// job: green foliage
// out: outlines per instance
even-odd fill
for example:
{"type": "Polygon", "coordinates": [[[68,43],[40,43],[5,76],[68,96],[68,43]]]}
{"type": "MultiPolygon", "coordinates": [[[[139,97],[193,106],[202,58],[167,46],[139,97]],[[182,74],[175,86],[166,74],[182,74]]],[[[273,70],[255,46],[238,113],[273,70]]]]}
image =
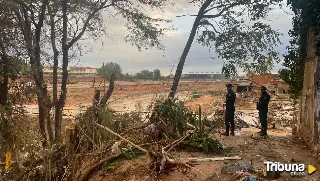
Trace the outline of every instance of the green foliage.
{"type": "Polygon", "coordinates": [[[168,131],[164,133],[172,138],[178,138],[184,135],[188,128],[188,124],[192,125],[195,129],[195,132],[189,136],[182,144],[181,142],[180,148],[184,148],[192,151],[209,152],[220,153],[224,151],[222,146],[220,142],[211,136],[212,132],[207,130],[205,127],[202,112],[200,105],[199,107],[198,116],[195,116],[189,109],[185,107],[183,102],[176,99],[169,98],[164,100],[157,100],[154,107],[153,113],[151,116],[150,121],[162,124],[161,121],[165,122],[166,126],[165,127],[171,129],[168,131]]]}
{"type": "MultiPolygon", "coordinates": [[[[279,71],[280,75],[280,76],[289,86],[289,91],[291,98],[295,99],[295,100],[299,98],[300,95],[303,88],[304,72],[304,65],[302,66],[297,66],[297,64],[294,70],[292,66],[292,69],[282,69],[279,71]]],[[[300,63],[304,63],[305,60],[302,60],[302,58],[300,63]]],[[[299,61],[295,62],[298,63],[299,61]]],[[[289,60],[287,59],[286,59],[287,61],[289,60]]]]}
{"type": "Polygon", "coordinates": [[[151,123],[160,123],[160,125],[162,121],[167,125],[166,128],[170,129],[168,135],[169,136],[173,138],[177,138],[184,135],[187,129],[188,128],[187,123],[195,122],[195,118],[193,114],[189,109],[184,106],[184,102],[181,101],[175,98],[173,99],[170,98],[166,99],[160,99],[156,101],[153,110],[152,114],[150,118],[151,123]]]}
{"type": "Polygon", "coordinates": [[[136,158],[136,154],[131,146],[126,147],[128,148],[122,148],[122,153],[129,159],[131,159],[136,158]]]}
{"type": "MultiPolygon", "coordinates": [[[[148,49],[149,48],[155,47],[161,50],[164,50],[164,46],[160,43],[160,41],[159,37],[163,35],[165,31],[171,30],[168,28],[159,28],[160,23],[162,23],[166,22],[167,23],[171,21],[167,20],[166,20],[158,18],[152,18],[150,17],[138,10],[138,8],[134,7],[128,3],[126,7],[120,5],[115,8],[118,9],[120,14],[125,18],[126,18],[128,22],[125,26],[130,33],[130,35],[126,36],[125,41],[129,42],[133,45],[136,46],[140,52],[142,48],[148,49]]],[[[153,4],[154,1],[149,1],[149,5],[153,4]]],[[[161,2],[165,2],[167,0],[165,0],[161,2]]]]}
{"type": "Polygon", "coordinates": [[[95,127],[95,122],[96,122],[104,126],[105,126],[114,131],[116,130],[116,126],[114,123],[113,119],[114,115],[109,109],[105,109],[99,106],[93,106],[89,108],[88,107],[87,111],[76,116],[75,121],[78,122],[77,127],[78,127],[79,133],[78,137],[82,140],[79,144],[79,151],[84,153],[92,150],[98,146],[96,145],[102,146],[105,148],[111,146],[113,143],[114,136],[107,132],[103,129],[96,126],[95,127]]]}
{"type": "Polygon", "coordinates": [[[101,68],[97,69],[97,74],[102,77],[106,79],[106,80],[110,80],[111,74],[114,73],[115,73],[118,78],[122,76],[122,70],[119,64],[112,62],[108,62],[110,63],[107,63],[103,66],[101,68]]]}
{"type": "Polygon", "coordinates": [[[132,112],[128,113],[120,113],[114,114],[114,122],[115,130],[117,133],[121,133],[122,131],[131,127],[136,126],[142,123],[142,117],[141,113],[137,112],[132,112]]]}
{"type": "Polygon", "coordinates": [[[192,93],[192,97],[195,98],[199,98],[200,96],[200,91],[198,90],[193,90],[192,93]]]}
{"type": "Polygon", "coordinates": [[[137,79],[152,80],[153,78],[153,72],[146,70],[142,70],[142,71],[136,74],[135,76],[137,79]]]}
{"type": "Polygon", "coordinates": [[[205,128],[204,121],[202,117],[202,113],[201,106],[199,106],[198,117],[193,125],[196,127],[196,132],[191,135],[181,146],[183,148],[187,149],[187,150],[204,152],[209,153],[209,152],[216,153],[220,153],[224,152],[222,144],[216,139],[209,135],[213,133],[211,132],[206,129],[205,128]]]}
{"type": "Polygon", "coordinates": [[[153,80],[157,80],[161,79],[161,73],[159,69],[155,69],[153,72],[153,80]]]}
{"type": "Polygon", "coordinates": [[[193,89],[192,94],[200,94],[200,91],[198,90],[194,90],[193,89]]]}
{"type": "MultiPolygon", "coordinates": [[[[293,29],[289,33],[291,37],[290,45],[288,48],[287,46],[288,52],[285,56],[284,63],[283,65],[288,68],[280,71],[281,78],[290,85],[290,93],[292,98],[296,99],[300,96],[303,86],[303,82],[305,62],[307,58],[307,38],[309,31],[313,31],[317,36],[320,32],[320,18],[319,20],[320,12],[320,1],[316,0],[308,0],[304,1],[296,0],[288,0],[288,4],[291,8],[295,15],[293,18],[293,29]]],[[[316,43],[315,49],[318,56],[320,55],[320,40],[318,39],[316,43]]]]}
{"type": "Polygon", "coordinates": [[[8,75],[11,80],[16,80],[19,76],[30,77],[30,67],[27,65],[21,60],[15,57],[8,57],[8,62],[4,64],[0,56],[0,77],[3,77],[4,75],[4,67],[5,65],[8,69],[8,75]]]}
{"type": "MultiPolygon", "coordinates": [[[[274,30],[268,25],[261,22],[260,19],[265,18],[270,10],[272,5],[276,5],[280,4],[282,0],[252,1],[233,0],[226,2],[223,0],[212,1],[207,9],[201,19],[199,25],[199,33],[198,42],[205,46],[212,48],[214,48],[218,55],[218,58],[222,58],[224,62],[222,71],[226,76],[227,78],[237,74],[237,67],[242,68],[247,72],[263,73],[272,68],[273,61],[278,62],[280,61],[278,53],[274,49],[280,42],[278,37],[281,35],[278,31],[274,30]],[[215,11],[220,13],[208,14],[215,11]]],[[[204,2],[195,0],[193,3],[201,4],[204,2]]]]}

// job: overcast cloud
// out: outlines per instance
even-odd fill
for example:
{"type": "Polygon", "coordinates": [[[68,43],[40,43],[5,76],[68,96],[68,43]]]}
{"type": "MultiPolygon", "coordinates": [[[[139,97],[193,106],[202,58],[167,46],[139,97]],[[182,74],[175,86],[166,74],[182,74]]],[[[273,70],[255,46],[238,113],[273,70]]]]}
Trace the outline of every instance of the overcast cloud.
{"type": "MultiPolygon", "coordinates": [[[[124,41],[124,38],[128,33],[124,26],[125,21],[121,19],[116,19],[110,18],[107,13],[104,15],[107,27],[108,35],[101,38],[104,44],[97,42],[93,45],[93,51],[88,53],[80,58],[80,66],[101,67],[103,62],[116,62],[122,67],[123,73],[135,73],[145,69],[152,70],[157,68],[161,70],[162,74],[168,75],[171,71],[174,73],[176,67],[172,68],[172,66],[176,66],[183,49],[188,38],[195,17],[188,17],[188,16],[177,18],[176,15],[190,14],[194,14],[199,10],[191,4],[190,4],[185,0],[176,0],[176,6],[167,8],[165,10],[165,14],[156,14],[165,18],[172,19],[172,24],[178,30],[167,33],[161,38],[162,44],[166,47],[166,51],[161,51],[152,49],[139,52],[136,47],[132,46],[124,41]]],[[[191,48],[186,61],[183,72],[196,71],[200,71],[221,72],[222,64],[222,60],[216,59],[211,59],[210,57],[215,56],[214,52],[210,52],[208,48],[200,45],[194,42],[191,48]]],[[[278,29],[284,34],[280,39],[283,44],[277,47],[277,49],[281,55],[285,53],[289,42],[288,32],[292,27],[292,13],[289,8],[285,8],[285,11],[278,9],[272,11],[268,19],[270,20],[270,24],[273,28],[278,29]]],[[[274,66],[273,72],[277,72],[281,68],[281,64],[274,66]]]]}

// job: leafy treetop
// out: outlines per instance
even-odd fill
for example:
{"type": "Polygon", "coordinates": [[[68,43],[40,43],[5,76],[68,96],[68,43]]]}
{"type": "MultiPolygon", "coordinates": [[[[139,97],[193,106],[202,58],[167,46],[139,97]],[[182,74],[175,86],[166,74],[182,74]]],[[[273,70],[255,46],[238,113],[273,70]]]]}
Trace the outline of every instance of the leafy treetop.
{"type": "MultiPolygon", "coordinates": [[[[290,87],[290,92],[293,99],[298,99],[301,93],[303,87],[304,73],[305,62],[307,58],[307,48],[306,50],[307,42],[307,37],[310,30],[317,35],[319,35],[320,29],[320,1],[316,0],[303,0],[305,1],[297,0],[288,0],[288,5],[290,5],[292,10],[295,14],[293,18],[293,29],[289,33],[291,37],[290,46],[286,48],[288,49],[288,53],[285,56],[284,63],[283,65],[288,68],[280,70],[280,74],[283,80],[287,82],[290,87]]],[[[320,54],[320,43],[319,38],[316,43],[316,55],[319,56],[320,54]]]]}
{"type": "MultiPolygon", "coordinates": [[[[199,35],[198,40],[201,44],[215,49],[219,58],[223,59],[224,63],[222,70],[227,77],[238,74],[236,67],[243,68],[245,72],[266,73],[270,70],[273,64],[273,61],[280,62],[279,55],[275,49],[274,49],[276,45],[281,43],[279,39],[280,33],[276,30],[272,29],[270,25],[264,23],[269,11],[272,11],[272,5],[281,6],[282,0],[218,0],[214,1],[211,1],[201,18],[198,30],[199,35]]],[[[195,0],[191,2],[201,5],[204,2],[200,0],[195,0]]]]}

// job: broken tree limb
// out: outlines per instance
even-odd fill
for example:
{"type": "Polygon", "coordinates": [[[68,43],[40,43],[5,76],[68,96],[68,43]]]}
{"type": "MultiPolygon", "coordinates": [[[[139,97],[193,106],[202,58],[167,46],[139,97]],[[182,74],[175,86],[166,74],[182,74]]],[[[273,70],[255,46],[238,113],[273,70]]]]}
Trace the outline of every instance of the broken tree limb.
{"type": "Polygon", "coordinates": [[[105,127],[97,123],[95,123],[95,125],[103,129],[104,129],[115,136],[116,136],[122,140],[127,142],[128,143],[132,146],[141,151],[145,153],[149,152],[148,151],[133,143],[127,139],[118,134],[114,132],[110,129],[107,127],[105,127]]]}
{"type": "MultiPolygon", "coordinates": [[[[150,152],[133,143],[127,139],[112,131],[112,130],[97,123],[94,124],[99,127],[104,129],[110,133],[116,136],[122,140],[127,142],[128,143],[132,146],[141,151],[145,153],[149,153],[150,155],[150,152]]],[[[172,156],[168,154],[168,153],[164,151],[164,148],[162,148],[162,152],[164,159],[165,157],[168,162],[174,163],[178,165],[182,165],[190,169],[197,171],[206,177],[208,176],[204,174],[204,173],[199,170],[194,168],[187,164],[176,160],[175,159],[171,159],[172,156]]],[[[81,180],[79,181],[83,181],[85,180],[81,180]]],[[[190,134],[189,132],[188,136],[190,134]]],[[[178,144],[179,140],[177,143],[178,144]]],[[[166,148],[168,147],[167,145],[166,148]]]]}
{"type": "Polygon", "coordinates": [[[188,162],[201,162],[212,161],[216,161],[231,160],[241,160],[242,158],[238,156],[233,156],[235,157],[224,157],[208,158],[188,158],[182,159],[188,162]]]}
{"type": "Polygon", "coordinates": [[[121,155],[123,154],[121,152],[120,154],[114,155],[113,155],[102,160],[95,164],[85,171],[81,178],[80,177],[79,181],[85,181],[89,180],[89,177],[93,174],[95,170],[101,166],[106,162],[110,162],[117,158],[121,155]]]}
{"type": "Polygon", "coordinates": [[[190,131],[189,130],[186,134],[186,135],[179,139],[168,145],[164,148],[165,150],[168,149],[167,152],[168,152],[184,140],[194,132],[194,130],[190,131]]]}
{"type": "Polygon", "coordinates": [[[114,89],[115,73],[112,73],[110,79],[110,81],[109,86],[107,91],[101,100],[100,104],[101,106],[105,106],[108,100],[111,96],[114,89]]]}

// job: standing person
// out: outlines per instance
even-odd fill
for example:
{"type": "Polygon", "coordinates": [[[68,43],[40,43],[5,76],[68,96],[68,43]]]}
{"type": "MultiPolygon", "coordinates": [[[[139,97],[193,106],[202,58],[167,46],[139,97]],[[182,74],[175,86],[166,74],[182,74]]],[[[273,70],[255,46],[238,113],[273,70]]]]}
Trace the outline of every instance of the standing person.
{"type": "Polygon", "coordinates": [[[232,89],[232,84],[227,84],[226,86],[228,91],[226,96],[225,107],[225,121],[226,131],[225,135],[228,136],[229,136],[229,132],[230,126],[231,124],[231,135],[234,136],[234,132],[235,126],[234,121],[235,105],[234,107],[236,96],[232,89]]]}
{"type": "Polygon", "coordinates": [[[261,95],[257,104],[257,110],[259,110],[259,117],[261,125],[261,131],[259,132],[261,136],[266,136],[267,134],[267,122],[268,106],[270,99],[270,95],[267,93],[266,88],[267,87],[263,86],[261,88],[261,95]]]}

